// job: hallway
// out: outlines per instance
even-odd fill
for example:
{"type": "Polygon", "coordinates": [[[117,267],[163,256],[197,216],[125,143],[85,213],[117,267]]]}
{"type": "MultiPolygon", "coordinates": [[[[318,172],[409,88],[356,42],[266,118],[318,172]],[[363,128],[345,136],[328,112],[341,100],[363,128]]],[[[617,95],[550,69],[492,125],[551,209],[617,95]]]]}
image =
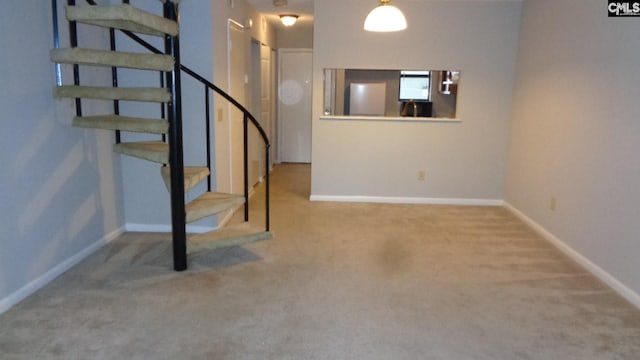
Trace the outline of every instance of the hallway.
{"type": "MultiPolygon", "coordinates": [[[[309,165],[288,164],[276,166],[272,178],[272,240],[222,250],[192,258],[188,272],[171,272],[170,245],[166,234],[127,233],[0,317],[0,358],[9,359],[480,359],[637,359],[640,352],[640,312],[548,244],[503,208],[309,202],[309,165]]],[[[252,199],[263,199],[260,188],[252,199]]],[[[255,211],[261,211],[263,204],[255,203],[255,211]]]]}

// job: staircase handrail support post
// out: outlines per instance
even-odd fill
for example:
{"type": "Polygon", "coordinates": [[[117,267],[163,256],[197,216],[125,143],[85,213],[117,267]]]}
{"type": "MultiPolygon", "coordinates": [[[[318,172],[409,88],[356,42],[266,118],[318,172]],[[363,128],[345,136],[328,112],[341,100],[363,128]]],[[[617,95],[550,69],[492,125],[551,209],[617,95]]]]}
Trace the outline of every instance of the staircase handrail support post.
{"type": "MultiPolygon", "coordinates": [[[[109,29],[110,50],[115,52],[117,47],[116,44],[116,40],[115,31],[114,27],[109,29]]],[[[112,85],[114,88],[118,88],[118,70],[116,66],[111,66],[112,85]]],[[[120,115],[120,104],[119,100],[115,99],[113,102],[114,115],[120,115]]],[[[117,144],[121,143],[121,134],[120,130],[115,130],[115,141],[117,144]]]]}
{"type": "MultiPolygon", "coordinates": [[[[59,33],[58,12],[58,5],[57,0],[51,0],[52,13],[53,39],[53,45],[55,49],[60,49],[59,33]]],[[[60,63],[55,63],[55,78],[56,86],[62,86],[62,72],[60,63]]]]}
{"type": "Polygon", "coordinates": [[[243,163],[244,171],[243,175],[244,187],[244,196],[245,200],[244,209],[244,220],[245,222],[249,221],[249,185],[248,162],[248,114],[246,111],[243,115],[243,151],[244,149],[243,158],[243,163]]]}
{"type": "MultiPolygon", "coordinates": [[[[78,46],[77,25],[77,21],[69,21],[69,27],[70,47],[75,48],[78,46]]],[[[80,85],[80,73],[78,64],[73,64],[73,71],[74,85],[76,86],[80,85]]],[[[80,98],[75,98],[76,117],[82,116],[82,102],[80,98]]],[[[67,6],[75,6],[75,0],[67,0],[67,6]]]]}

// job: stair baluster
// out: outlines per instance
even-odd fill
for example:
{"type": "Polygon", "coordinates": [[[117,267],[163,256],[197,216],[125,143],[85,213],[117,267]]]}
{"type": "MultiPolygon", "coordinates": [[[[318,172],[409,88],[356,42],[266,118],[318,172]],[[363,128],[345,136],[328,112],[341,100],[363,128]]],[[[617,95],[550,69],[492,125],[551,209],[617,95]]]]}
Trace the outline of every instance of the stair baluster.
{"type": "MultiPolygon", "coordinates": [[[[110,51],[116,51],[116,42],[115,31],[114,27],[109,29],[110,47],[110,51]]],[[[112,66],[111,68],[112,82],[112,86],[118,88],[118,71],[116,66],[112,66]]],[[[119,100],[115,99],[113,102],[114,115],[119,115],[120,113],[119,100]]],[[[115,140],[116,144],[121,143],[121,133],[118,128],[115,132],[115,140]]]]}
{"type": "Polygon", "coordinates": [[[207,167],[209,170],[209,174],[207,177],[207,191],[210,192],[212,191],[212,187],[211,174],[212,174],[211,153],[210,125],[211,122],[210,117],[210,111],[209,90],[205,83],[204,87],[205,103],[205,114],[206,152],[206,157],[207,167]]]}
{"type": "MultiPolygon", "coordinates": [[[[77,27],[77,21],[69,21],[70,48],[75,48],[78,46],[77,27]]],[[[74,63],[73,68],[74,85],[79,87],[80,83],[79,65],[74,63]]],[[[82,105],[81,98],[76,97],[75,100],[76,116],[81,117],[82,115],[82,105]]],[[[75,6],[75,0],[68,0],[67,3],[68,6],[75,6]]]]}

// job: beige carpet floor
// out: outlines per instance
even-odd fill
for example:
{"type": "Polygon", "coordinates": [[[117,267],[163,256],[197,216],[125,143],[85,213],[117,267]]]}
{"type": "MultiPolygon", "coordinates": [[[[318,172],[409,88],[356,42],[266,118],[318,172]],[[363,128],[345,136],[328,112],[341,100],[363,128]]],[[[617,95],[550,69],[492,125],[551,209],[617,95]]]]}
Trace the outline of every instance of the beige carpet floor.
{"type": "Polygon", "coordinates": [[[640,359],[640,312],[553,248],[503,208],[331,203],[309,203],[309,167],[305,165],[281,165],[273,173],[273,240],[222,250],[192,258],[188,272],[171,272],[169,236],[162,234],[127,233],[0,317],[0,359],[469,359],[640,359]]]}

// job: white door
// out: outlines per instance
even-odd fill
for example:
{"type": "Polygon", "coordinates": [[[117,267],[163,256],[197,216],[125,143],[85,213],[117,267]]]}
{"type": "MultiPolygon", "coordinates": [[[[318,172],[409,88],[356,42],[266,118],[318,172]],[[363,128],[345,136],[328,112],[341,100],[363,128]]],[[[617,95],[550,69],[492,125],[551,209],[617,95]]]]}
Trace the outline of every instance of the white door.
{"type": "Polygon", "coordinates": [[[267,134],[271,134],[272,123],[271,116],[271,95],[272,84],[271,75],[271,49],[266,45],[262,44],[260,50],[260,86],[261,91],[260,94],[260,108],[261,112],[260,117],[261,124],[267,134]]]}
{"type": "Polygon", "coordinates": [[[279,54],[278,112],[279,148],[279,161],[284,162],[311,163],[311,107],[312,77],[312,49],[280,49],[279,54]]]}
{"type": "MultiPolygon", "coordinates": [[[[262,44],[260,48],[260,118],[261,124],[267,134],[272,144],[274,140],[271,135],[273,132],[273,111],[272,107],[273,101],[273,81],[271,70],[271,49],[266,45],[262,44]]],[[[271,155],[269,167],[270,169],[273,162],[273,156],[271,155]]],[[[264,175],[262,172],[260,176],[264,175]]]]}
{"type": "MultiPolygon", "coordinates": [[[[271,66],[271,49],[267,46],[254,39],[251,43],[251,79],[250,83],[252,92],[251,97],[251,113],[255,116],[265,133],[270,142],[272,142],[271,132],[273,127],[272,112],[272,104],[274,81],[272,77],[271,66]]],[[[266,149],[262,136],[255,127],[249,126],[249,179],[253,185],[262,180],[267,170],[265,155],[266,149]]],[[[271,156],[269,165],[273,164],[273,157],[271,156]]]]}
{"type": "MultiPolygon", "coordinates": [[[[245,80],[247,76],[247,40],[243,29],[230,20],[228,29],[229,43],[229,94],[244,106],[247,102],[246,91],[246,84],[245,80]]],[[[231,192],[236,193],[243,193],[244,189],[244,148],[243,113],[234,106],[229,103],[229,121],[230,173],[231,192]]]]}
{"type": "MultiPolygon", "coordinates": [[[[237,113],[231,113],[231,107],[227,100],[218,95],[214,95],[214,102],[216,105],[216,119],[214,123],[215,151],[215,166],[216,190],[222,192],[227,192],[238,191],[237,182],[234,187],[234,178],[233,173],[234,165],[237,169],[237,164],[233,164],[234,157],[232,153],[232,145],[238,141],[234,140],[232,134],[237,132],[236,125],[232,131],[232,125],[237,117],[237,113]]],[[[233,92],[243,93],[243,84],[237,81],[243,78],[243,67],[235,66],[240,60],[236,59],[241,56],[243,33],[242,28],[237,25],[233,21],[229,20],[227,24],[227,47],[228,85],[227,92],[233,94],[233,92]],[[236,52],[233,52],[234,47],[238,48],[236,52]]]]}
{"type": "Polygon", "coordinates": [[[271,94],[270,99],[271,103],[270,106],[271,112],[270,116],[272,123],[269,135],[271,144],[271,168],[273,163],[279,161],[278,159],[279,153],[277,123],[277,80],[277,52],[275,49],[271,49],[270,60],[270,80],[271,78],[270,91],[271,94]]]}

